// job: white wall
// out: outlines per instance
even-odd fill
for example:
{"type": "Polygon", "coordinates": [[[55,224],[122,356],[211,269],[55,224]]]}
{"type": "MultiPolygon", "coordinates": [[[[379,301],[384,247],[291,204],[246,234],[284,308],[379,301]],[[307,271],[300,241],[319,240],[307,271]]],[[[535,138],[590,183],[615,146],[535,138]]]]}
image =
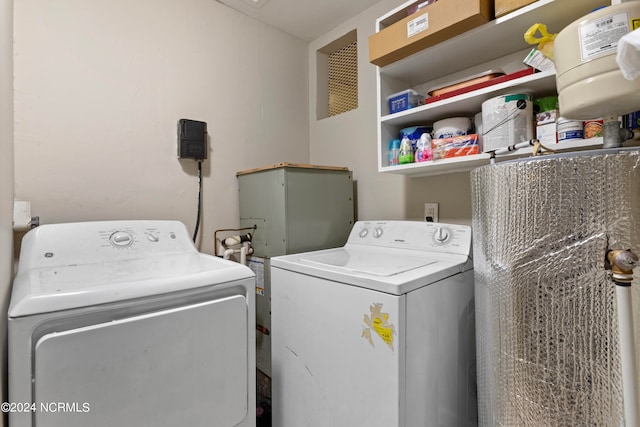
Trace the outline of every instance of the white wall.
{"type": "Polygon", "coordinates": [[[382,0],[368,10],[340,25],[310,44],[308,53],[310,76],[309,95],[311,100],[309,114],[312,163],[346,166],[353,170],[357,185],[358,211],[359,219],[423,219],[424,202],[438,202],[440,206],[440,222],[471,224],[470,180],[468,172],[425,178],[407,178],[402,175],[382,174],[377,171],[376,90],[376,67],[369,63],[368,37],[375,32],[375,20],[406,1],[399,0],[382,0]],[[316,51],[354,29],[358,31],[359,108],[340,115],[320,120],[316,120],[316,51]]]}
{"type": "MultiPolygon", "coordinates": [[[[7,392],[7,330],[6,315],[9,297],[12,274],[13,256],[12,230],[13,174],[13,62],[12,52],[13,0],[0,0],[0,314],[0,401],[5,403],[8,399],[7,392]]],[[[3,413],[0,417],[0,427],[6,425],[6,418],[3,413]]]]}
{"type": "Polygon", "coordinates": [[[439,222],[471,225],[472,208],[471,197],[471,184],[469,172],[458,173],[441,175],[431,177],[417,178],[410,179],[406,191],[406,218],[423,220],[425,202],[439,202],[439,222]]]}
{"type": "Polygon", "coordinates": [[[309,163],[307,43],[262,24],[212,0],[56,0],[20,0],[15,6],[15,199],[32,201],[32,214],[40,216],[42,223],[113,219],[178,219],[193,230],[196,216],[197,179],[195,161],[176,159],[176,124],[181,117],[207,121],[210,138],[210,159],[204,164],[202,237],[201,250],[213,253],[213,230],[239,226],[236,172],[284,161],[309,163]]]}
{"type": "Polygon", "coordinates": [[[376,67],[369,63],[368,37],[375,32],[375,19],[403,1],[383,0],[366,11],[340,25],[333,30],[310,43],[308,55],[310,76],[309,93],[310,101],[309,119],[310,127],[311,163],[350,167],[353,173],[357,188],[357,209],[358,219],[399,219],[404,217],[406,180],[405,176],[381,174],[377,172],[376,89],[376,67]],[[316,95],[317,80],[316,52],[353,29],[357,29],[358,51],[358,108],[339,115],[319,120],[316,119],[317,96],[316,95]]]}

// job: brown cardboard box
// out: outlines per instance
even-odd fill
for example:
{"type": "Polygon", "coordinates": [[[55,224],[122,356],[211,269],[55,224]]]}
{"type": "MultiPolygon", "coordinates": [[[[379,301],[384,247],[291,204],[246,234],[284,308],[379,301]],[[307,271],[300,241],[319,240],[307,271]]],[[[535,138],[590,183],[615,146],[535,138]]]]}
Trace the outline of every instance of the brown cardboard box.
{"type": "Polygon", "coordinates": [[[494,0],[495,6],[495,16],[498,17],[502,16],[522,7],[537,1],[538,0],[494,0]]]}
{"type": "Polygon", "coordinates": [[[370,62],[379,66],[384,66],[448,39],[485,23],[493,18],[493,0],[439,0],[419,11],[392,24],[369,37],[369,50],[370,62]]]}

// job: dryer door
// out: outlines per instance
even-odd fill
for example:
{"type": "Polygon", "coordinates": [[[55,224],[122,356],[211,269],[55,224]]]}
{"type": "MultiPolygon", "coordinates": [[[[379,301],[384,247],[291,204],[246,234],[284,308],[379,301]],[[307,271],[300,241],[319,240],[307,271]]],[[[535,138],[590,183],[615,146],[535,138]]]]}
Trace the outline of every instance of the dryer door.
{"type": "Polygon", "coordinates": [[[38,406],[33,415],[37,426],[211,426],[236,426],[248,417],[248,321],[247,302],[244,296],[236,296],[198,303],[45,335],[36,342],[33,366],[33,393],[38,406]]]}

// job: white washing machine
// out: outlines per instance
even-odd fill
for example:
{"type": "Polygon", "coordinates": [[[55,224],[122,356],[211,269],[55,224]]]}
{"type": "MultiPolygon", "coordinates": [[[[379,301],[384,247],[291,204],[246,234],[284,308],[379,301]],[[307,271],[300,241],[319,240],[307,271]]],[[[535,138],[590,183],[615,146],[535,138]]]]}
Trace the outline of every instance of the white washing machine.
{"type": "Polygon", "coordinates": [[[473,426],[477,424],[477,409],[475,367],[475,324],[473,274],[471,254],[471,230],[468,226],[406,221],[360,221],[355,224],[344,247],[272,258],[272,347],[273,425],[280,427],[355,427],[416,427],[473,426]]]}
{"type": "Polygon", "coordinates": [[[24,237],[9,309],[9,408],[9,420],[12,427],[93,426],[255,426],[255,354],[254,273],[245,266],[201,253],[196,250],[184,225],[175,221],[110,221],[47,225],[32,230],[24,237]]]}

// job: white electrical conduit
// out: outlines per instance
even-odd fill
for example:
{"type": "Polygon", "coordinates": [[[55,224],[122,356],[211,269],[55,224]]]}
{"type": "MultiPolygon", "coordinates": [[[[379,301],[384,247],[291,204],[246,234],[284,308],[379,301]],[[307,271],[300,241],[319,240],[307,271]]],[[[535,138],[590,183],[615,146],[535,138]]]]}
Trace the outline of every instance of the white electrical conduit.
{"type": "Polygon", "coordinates": [[[616,285],[616,297],[619,327],[620,348],[622,369],[623,393],[624,417],[626,427],[635,427],[639,426],[640,418],[638,412],[638,383],[636,361],[634,338],[634,324],[632,308],[632,286],[640,286],[640,267],[633,268],[633,279],[630,286],[626,286],[616,285]]]}
{"type": "Polygon", "coordinates": [[[617,313],[618,315],[619,347],[621,366],[623,397],[624,423],[625,427],[639,427],[638,402],[638,383],[636,361],[635,346],[634,323],[632,305],[632,292],[633,286],[640,286],[640,271],[638,257],[630,250],[612,250],[607,253],[607,262],[611,265],[612,279],[615,285],[617,313]]]}

